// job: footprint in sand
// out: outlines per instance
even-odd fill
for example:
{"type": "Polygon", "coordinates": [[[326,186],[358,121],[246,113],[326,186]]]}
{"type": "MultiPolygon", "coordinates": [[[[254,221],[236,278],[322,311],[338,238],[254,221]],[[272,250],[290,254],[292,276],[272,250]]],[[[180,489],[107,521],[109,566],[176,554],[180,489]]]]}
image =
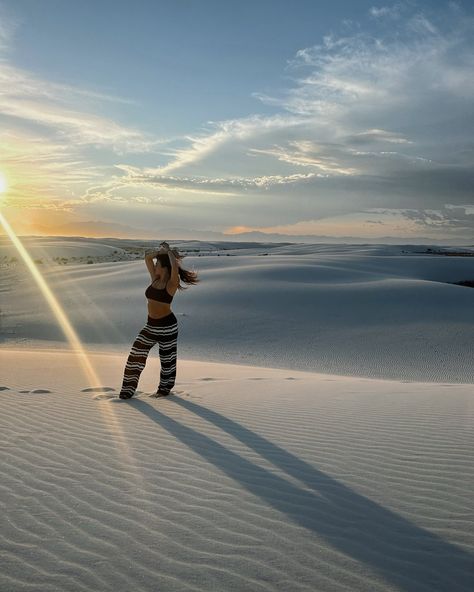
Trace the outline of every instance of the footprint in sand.
{"type": "MultiPolygon", "coordinates": [[[[52,391],[45,389],[36,389],[31,391],[29,390],[21,390],[17,392],[22,394],[29,393],[40,394],[51,393],[52,391]]],[[[4,387],[0,390],[3,390],[9,387],[4,387]]]]}
{"type": "Polygon", "coordinates": [[[154,397],[154,394],[149,395],[150,398],[165,399],[169,398],[170,395],[178,395],[181,397],[188,397],[200,399],[203,398],[198,396],[192,395],[188,392],[180,390],[177,390],[173,389],[168,396],[154,397]]]}
{"type": "Polygon", "coordinates": [[[91,387],[83,389],[82,390],[81,392],[104,392],[115,391],[115,388],[109,387],[104,387],[100,386],[102,387],[91,387]]]}
{"type": "Polygon", "coordinates": [[[116,399],[121,401],[121,400],[117,394],[100,394],[93,397],[94,400],[111,400],[116,399]]]}
{"type": "Polygon", "coordinates": [[[202,397],[195,395],[193,395],[186,391],[178,390],[174,390],[170,393],[172,394],[181,395],[179,396],[185,397],[189,397],[195,399],[202,399],[202,397]]]}
{"type": "MultiPolygon", "coordinates": [[[[249,377],[248,380],[266,380],[266,378],[262,377],[249,377]]],[[[289,376],[291,377],[285,377],[286,380],[298,380],[297,378],[293,377],[289,376]]]]}

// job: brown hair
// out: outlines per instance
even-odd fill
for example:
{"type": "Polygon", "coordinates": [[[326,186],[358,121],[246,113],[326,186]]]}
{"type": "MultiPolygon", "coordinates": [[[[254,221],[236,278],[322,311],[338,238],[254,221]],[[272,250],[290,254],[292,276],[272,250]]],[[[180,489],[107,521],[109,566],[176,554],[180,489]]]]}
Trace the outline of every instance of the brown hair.
{"type": "MultiPolygon", "coordinates": [[[[192,285],[197,284],[200,280],[195,272],[187,270],[181,267],[181,260],[186,256],[181,254],[175,249],[172,250],[178,263],[178,272],[180,280],[187,284],[192,285]]],[[[170,260],[169,255],[165,253],[157,254],[157,258],[160,262],[162,266],[168,268],[170,275],[172,269],[170,260]]],[[[178,290],[183,290],[187,289],[186,287],[181,285],[181,281],[178,284],[178,290]]]]}

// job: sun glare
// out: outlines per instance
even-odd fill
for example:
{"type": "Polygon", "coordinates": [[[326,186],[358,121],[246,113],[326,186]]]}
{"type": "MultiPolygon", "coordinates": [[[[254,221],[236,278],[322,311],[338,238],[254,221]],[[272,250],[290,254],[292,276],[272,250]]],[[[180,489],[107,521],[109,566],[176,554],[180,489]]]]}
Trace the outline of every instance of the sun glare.
{"type": "MultiPolygon", "coordinates": [[[[86,377],[89,388],[96,389],[102,382],[95,369],[87,352],[61,304],[47,283],[33,259],[0,210],[0,225],[11,240],[21,258],[35,281],[40,291],[50,307],[58,323],[66,337],[72,349],[77,355],[86,377]]],[[[136,464],[119,420],[112,406],[102,407],[102,409],[109,431],[115,436],[121,458],[125,459],[128,465],[128,470],[133,470],[137,482],[141,482],[143,476],[134,468],[136,464]]],[[[0,172],[0,180],[5,178],[0,172]]]]}

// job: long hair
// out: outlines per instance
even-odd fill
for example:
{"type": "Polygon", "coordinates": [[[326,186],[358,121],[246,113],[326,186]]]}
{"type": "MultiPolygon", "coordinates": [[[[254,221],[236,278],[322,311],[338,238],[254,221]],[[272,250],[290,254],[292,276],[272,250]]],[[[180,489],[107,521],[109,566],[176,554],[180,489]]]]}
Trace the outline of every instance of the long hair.
{"type": "MultiPolygon", "coordinates": [[[[180,280],[178,284],[178,290],[183,290],[188,289],[180,283],[181,281],[187,284],[192,285],[197,284],[200,280],[196,272],[190,271],[185,269],[181,267],[181,261],[186,256],[181,254],[175,249],[173,249],[173,253],[178,263],[178,272],[180,280]]],[[[162,267],[166,267],[171,275],[172,268],[170,260],[169,255],[165,253],[157,254],[157,259],[159,260],[162,267]]]]}

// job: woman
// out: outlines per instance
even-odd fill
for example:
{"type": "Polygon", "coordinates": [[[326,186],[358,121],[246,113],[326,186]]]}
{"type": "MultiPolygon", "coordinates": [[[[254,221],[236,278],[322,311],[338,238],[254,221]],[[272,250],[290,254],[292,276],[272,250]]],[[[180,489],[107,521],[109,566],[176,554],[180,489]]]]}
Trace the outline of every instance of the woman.
{"type": "Polygon", "coordinates": [[[161,367],[159,387],[153,397],[168,396],[175,383],[177,351],[178,326],[176,317],[169,307],[177,290],[187,289],[180,284],[180,279],[187,284],[196,284],[199,280],[196,273],[180,268],[180,262],[183,257],[177,250],[171,250],[167,242],[162,242],[159,251],[145,255],[145,260],[152,282],[144,292],[148,300],[148,319],[146,324],[136,337],[126,363],[121,391],[119,397],[123,399],[129,399],[135,394],[139,379],[146,362],[149,351],[158,342],[161,367]],[[158,259],[155,266],[153,259],[158,259]]]}

